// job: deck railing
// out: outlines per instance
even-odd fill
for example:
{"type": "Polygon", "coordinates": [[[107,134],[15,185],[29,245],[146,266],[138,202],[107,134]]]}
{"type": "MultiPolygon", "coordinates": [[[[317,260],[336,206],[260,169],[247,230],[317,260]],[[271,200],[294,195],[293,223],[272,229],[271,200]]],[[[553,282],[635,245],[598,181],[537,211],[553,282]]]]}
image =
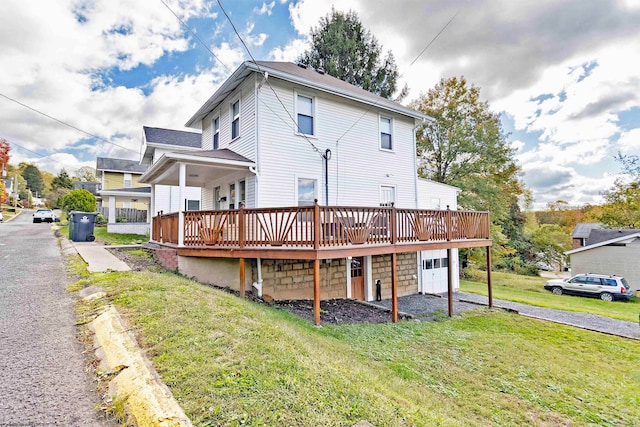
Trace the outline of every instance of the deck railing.
{"type": "MultiPolygon", "coordinates": [[[[489,239],[489,212],[436,210],[400,209],[389,207],[348,207],[315,205],[306,207],[239,209],[219,211],[208,210],[184,212],[184,245],[200,247],[268,247],[311,248],[338,247],[348,245],[367,245],[474,239],[489,239]]],[[[153,218],[153,241],[178,244],[179,213],[160,214],[153,218]]]]}

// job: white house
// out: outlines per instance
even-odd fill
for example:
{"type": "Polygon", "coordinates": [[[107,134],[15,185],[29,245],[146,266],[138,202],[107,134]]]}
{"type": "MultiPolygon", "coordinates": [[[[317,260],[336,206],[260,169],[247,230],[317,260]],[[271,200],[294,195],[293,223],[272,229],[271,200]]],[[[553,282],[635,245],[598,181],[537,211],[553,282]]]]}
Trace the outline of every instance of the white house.
{"type": "MultiPolygon", "coordinates": [[[[383,299],[423,291],[420,251],[490,245],[487,213],[463,213],[455,211],[455,189],[428,182],[421,193],[417,176],[415,128],[430,117],[316,70],[288,62],[249,61],[242,64],[185,124],[202,132],[200,150],[193,144],[174,151],[152,152],[145,148],[143,159],[151,165],[139,181],[152,185],[153,212],[159,212],[160,188],[167,185],[177,186],[177,203],[172,205],[173,213],[155,217],[151,239],[175,251],[177,269],[204,282],[230,286],[244,292],[244,286],[253,284],[261,293],[274,299],[335,298],[375,299],[375,285],[379,279],[383,299]],[[188,212],[189,187],[201,188],[201,212],[188,212]],[[421,194],[434,190],[433,197],[421,194]]],[[[155,142],[150,140],[145,127],[147,148],[155,142]]]]}

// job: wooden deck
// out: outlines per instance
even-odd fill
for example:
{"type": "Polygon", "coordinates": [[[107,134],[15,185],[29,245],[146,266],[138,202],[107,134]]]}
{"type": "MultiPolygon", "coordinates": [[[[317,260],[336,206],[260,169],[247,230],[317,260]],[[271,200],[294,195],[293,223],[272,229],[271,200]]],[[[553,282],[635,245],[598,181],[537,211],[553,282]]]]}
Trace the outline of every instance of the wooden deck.
{"type": "Polygon", "coordinates": [[[490,245],[488,212],[402,209],[379,207],[372,208],[356,207],[316,206],[298,207],[212,211],[184,211],[182,235],[183,242],[180,242],[179,213],[161,214],[153,218],[152,241],[179,248],[180,255],[191,256],[243,258],[285,259],[325,259],[350,256],[374,255],[436,249],[479,247],[490,245]]]}
{"type": "MultiPolygon", "coordinates": [[[[151,241],[177,249],[180,256],[231,258],[239,259],[240,293],[244,298],[245,262],[246,258],[313,260],[314,311],[316,324],[320,324],[320,260],[325,259],[391,254],[392,320],[397,323],[397,253],[437,249],[447,249],[449,259],[453,248],[486,247],[489,306],[492,307],[490,218],[488,212],[436,210],[400,209],[393,207],[359,207],[319,206],[316,201],[315,206],[303,207],[271,208],[192,211],[165,214],[161,212],[153,220],[151,241]]],[[[449,266],[449,315],[453,315],[452,304],[451,269],[449,266]]]]}

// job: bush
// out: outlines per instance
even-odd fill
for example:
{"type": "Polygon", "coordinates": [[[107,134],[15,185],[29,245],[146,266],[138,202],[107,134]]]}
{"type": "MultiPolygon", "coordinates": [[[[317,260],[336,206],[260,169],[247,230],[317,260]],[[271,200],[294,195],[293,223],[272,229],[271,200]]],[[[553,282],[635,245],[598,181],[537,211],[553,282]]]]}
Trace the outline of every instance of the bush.
{"type": "Polygon", "coordinates": [[[108,218],[101,214],[98,214],[96,217],[96,225],[106,225],[108,222],[108,218]]]}
{"type": "Polygon", "coordinates": [[[67,212],[73,211],[92,212],[96,211],[96,201],[95,196],[88,191],[83,189],[77,189],[69,192],[62,198],[61,207],[67,212]]]}

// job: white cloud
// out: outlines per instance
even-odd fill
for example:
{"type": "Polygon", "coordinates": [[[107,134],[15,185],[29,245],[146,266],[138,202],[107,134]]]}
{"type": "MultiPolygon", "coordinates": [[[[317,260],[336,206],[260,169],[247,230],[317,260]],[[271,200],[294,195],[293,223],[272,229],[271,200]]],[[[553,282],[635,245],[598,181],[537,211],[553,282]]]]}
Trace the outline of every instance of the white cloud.
{"type": "Polygon", "coordinates": [[[260,8],[254,8],[254,12],[260,15],[265,15],[271,16],[273,7],[275,6],[275,1],[270,2],[269,4],[265,3],[264,2],[260,8]]]}
{"type": "Polygon", "coordinates": [[[618,147],[623,153],[628,154],[635,154],[637,155],[640,150],[640,128],[636,128],[621,134],[618,140],[618,147]]]}

